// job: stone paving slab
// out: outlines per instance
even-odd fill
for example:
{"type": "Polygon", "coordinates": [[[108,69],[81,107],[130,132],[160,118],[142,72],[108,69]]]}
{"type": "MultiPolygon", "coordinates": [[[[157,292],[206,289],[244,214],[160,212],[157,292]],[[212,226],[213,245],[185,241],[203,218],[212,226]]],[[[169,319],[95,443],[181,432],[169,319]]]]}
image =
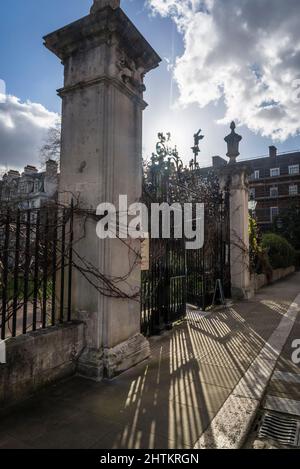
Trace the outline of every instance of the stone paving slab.
{"type": "Polygon", "coordinates": [[[279,397],[272,396],[270,395],[269,397],[268,395],[264,404],[264,409],[269,410],[300,417],[300,402],[299,400],[295,400],[279,397]]]}
{"type": "Polygon", "coordinates": [[[252,423],[260,404],[259,400],[249,398],[239,397],[231,395],[214,419],[212,423],[195,445],[193,449],[239,449],[241,446],[241,440],[247,432],[252,423]]]}
{"type": "Polygon", "coordinates": [[[22,447],[39,448],[119,448],[166,449],[193,448],[198,441],[198,447],[215,447],[218,434],[217,447],[236,447],[240,444],[239,421],[245,429],[259,406],[264,384],[267,380],[268,366],[272,367],[276,340],[283,342],[283,336],[273,334],[289,309],[291,302],[298,293],[299,273],[287,282],[263,289],[252,302],[242,302],[225,309],[205,315],[190,314],[187,321],[180,324],[169,333],[151,340],[152,357],[148,360],[111,381],[95,383],[76,377],[52,386],[11,410],[0,418],[0,448],[22,447]],[[271,347],[264,344],[272,335],[275,341],[271,347]],[[263,352],[264,369],[256,357],[263,352]],[[255,376],[259,377],[252,393],[255,376]]]}
{"type": "Polygon", "coordinates": [[[260,400],[264,393],[276,364],[276,359],[270,360],[263,359],[260,355],[252,364],[245,375],[240,381],[234,390],[232,395],[239,397],[243,397],[260,400]]]}
{"type": "Polygon", "coordinates": [[[294,383],[300,384],[300,366],[299,369],[299,373],[291,373],[287,372],[275,371],[272,378],[272,382],[277,381],[281,382],[282,383],[289,383],[296,384],[294,383]]]}
{"type": "MultiPolygon", "coordinates": [[[[299,380],[298,382],[290,382],[278,380],[272,380],[268,389],[268,395],[286,398],[294,400],[298,400],[300,401],[300,378],[299,380]]],[[[296,375],[299,379],[300,375],[296,375]]]]}
{"type": "Polygon", "coordinates": [[[210,364],[199,360],[198,367],[194,370],[192,375],[192,379],[201,383],[205,383],[223,387],[233,389],[241,378],[242,372],[238,367],[230,367],[223,365],[225,364],[219,365],[210,364]]]}

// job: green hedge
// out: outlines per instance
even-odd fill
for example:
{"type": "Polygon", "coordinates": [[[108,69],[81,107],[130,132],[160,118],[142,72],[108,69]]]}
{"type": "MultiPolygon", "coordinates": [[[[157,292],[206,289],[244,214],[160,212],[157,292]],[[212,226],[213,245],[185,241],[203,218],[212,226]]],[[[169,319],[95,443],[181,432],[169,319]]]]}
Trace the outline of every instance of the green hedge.
{"type": "Polygon", "coordinates": [[[282,268],[286,268],[296,264],[296,251],[286,239],[276,234],[271,233],[263,236],[262,241],[262,246],[268,254],[269,259],[271,265],[273,269],[282,268]]]}

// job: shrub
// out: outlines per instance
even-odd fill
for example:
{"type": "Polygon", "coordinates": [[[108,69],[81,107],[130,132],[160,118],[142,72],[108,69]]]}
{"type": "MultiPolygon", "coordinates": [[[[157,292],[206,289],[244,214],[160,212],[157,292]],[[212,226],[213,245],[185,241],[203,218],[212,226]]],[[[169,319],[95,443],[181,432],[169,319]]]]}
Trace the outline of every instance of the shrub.
{"type": "Polygon", "coordinates": [[[285,210],[281,212],[279,216],[275,218],[272,231],[277,234],[284,237],[296,250],[300,250],[300,206],[299,202],[293,202],[289,207],[285,208],[285,210]]]}
{"type": "Polygon", "coordinates": [[[249,230],[250,252],[250,264],[251,272],[254,272],[258,274],[264,273],[267,277],[268,281],[271,281],[273,272],[269,259],[267,250],[262,246],[260,233],[257,224],[256,220],[251,216],[249,218],[249,230]]]}
{"type": "Polygon", "coordinates": [[[262,247],[267,251],[270,262],[273,269],[282,268],[286,268],[291,266],[295,264],[296,258],[296,252],[294,249],[286,239],[280,236],[273,233],[263,235],[262,242],[262,247]]]}
{"type": "Polygon", "coordinates": [[[254,218],[250,216],[249,217],[249,231],[250,253],[250,265],[251,271],[255,271],[256,269],[257,261],[259,250],[258,235],[258,231],[257,224],[254,218]]]}

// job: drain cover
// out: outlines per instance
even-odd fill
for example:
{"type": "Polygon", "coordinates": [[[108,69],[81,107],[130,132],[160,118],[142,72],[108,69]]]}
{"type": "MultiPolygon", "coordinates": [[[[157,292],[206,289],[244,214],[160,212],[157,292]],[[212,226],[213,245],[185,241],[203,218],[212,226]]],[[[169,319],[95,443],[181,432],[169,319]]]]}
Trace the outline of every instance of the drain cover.
{"type": "Polygon", "coordinates": [[[277,414],[268,412],[263,416],[261,424],[258,435],[259,438],[264,439],[271,439],[279,443],[284,445],[298,447],[300,444],[300,421],[286,417],[282,415],[277,414]]]}

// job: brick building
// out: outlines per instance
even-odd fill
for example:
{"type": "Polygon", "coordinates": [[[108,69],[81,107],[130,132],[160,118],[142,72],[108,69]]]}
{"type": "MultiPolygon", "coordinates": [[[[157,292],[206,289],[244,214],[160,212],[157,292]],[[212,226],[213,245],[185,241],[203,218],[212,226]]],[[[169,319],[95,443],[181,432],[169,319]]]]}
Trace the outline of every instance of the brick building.
{"type": "MultiPolygon", "coordinates": [[[[236,164],[247,164],[250,168],[251,172],[250,181],[250,196],[257,204],[255,214],[259,225],[262,230],[271,230],[274,219],[283,211],[295,203],[300,203],[300,152],[291,152],[278,154],[276,146],[269,147],[269,156],[248,160],[240,161],[236,164]]],[[[218,169],[227,164],[227,161],[218,156],[213,158],[213,169],[218,169]]],[[[200,172],[205,172],[212,168],[205,168],[200,172]]]]}
{"type": "Polygon", "coordinates": [[[293,152],[278,154],[276,147],[271,146],[269,150],[269,157],[254,159],[247,162],[251,168],[252,174],[250,178],[250,196],[257,202],[256,213],[256,217],[261,229],[266,230],[270,229],[275,218],[294,203],[300,203],[300,152],[293,152]]]}

